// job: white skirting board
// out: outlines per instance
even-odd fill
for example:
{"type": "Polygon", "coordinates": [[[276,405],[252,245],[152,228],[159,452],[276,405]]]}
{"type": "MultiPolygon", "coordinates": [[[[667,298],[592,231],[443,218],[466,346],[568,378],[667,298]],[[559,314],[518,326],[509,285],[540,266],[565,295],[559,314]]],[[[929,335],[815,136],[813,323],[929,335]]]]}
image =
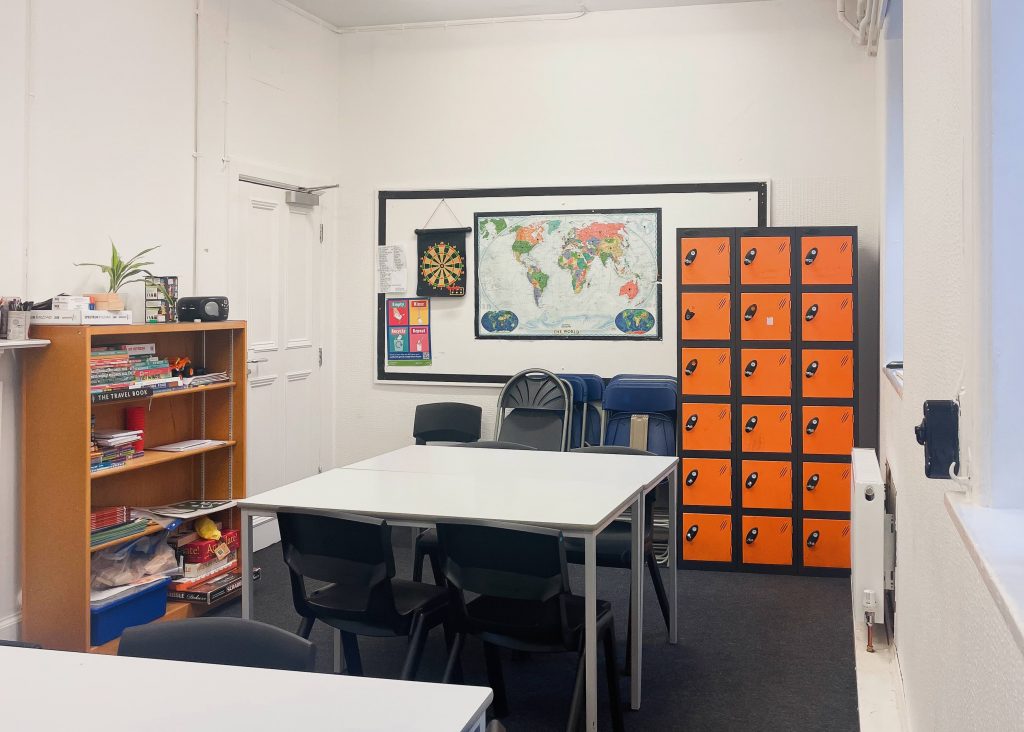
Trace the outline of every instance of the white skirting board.
{"type": "Polygon", "coordinates": [[[275,517],[267,516],[256,516],[253,520],[253,552],[258,551],[280,542],[280,533],[278,523],[275,517]]]}
{"type": "Polygon", "coordinates": [[[885,626],[877,623],[874,627],[874,654],[866,651],[867,629],[862,617],[854,617],[854,632],[855,658],[860,729],[875,732],[909,732],[910,728],[905,701],[902,677],[895,645],[887,642],[885,626]]]}

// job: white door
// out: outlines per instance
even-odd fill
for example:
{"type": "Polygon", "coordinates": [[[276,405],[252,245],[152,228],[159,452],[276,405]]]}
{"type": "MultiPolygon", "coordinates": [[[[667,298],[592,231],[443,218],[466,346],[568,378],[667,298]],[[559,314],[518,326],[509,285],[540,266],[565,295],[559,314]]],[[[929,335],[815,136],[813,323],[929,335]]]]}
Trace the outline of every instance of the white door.
{"type": "MultiPolygon", "coordinates": [[[[231,304],[248,322],[248,345],[247,494],[251,496],[317,473],[320,468],[321,350],[320,326],[322,235],[320,207],[287,204],[285,190],[240,182],[240,209],[231,262],[233,289],[231,304]]],[[[266,522],[253,533],[257,549],[279,540],[276,522],[266,522]]]]}

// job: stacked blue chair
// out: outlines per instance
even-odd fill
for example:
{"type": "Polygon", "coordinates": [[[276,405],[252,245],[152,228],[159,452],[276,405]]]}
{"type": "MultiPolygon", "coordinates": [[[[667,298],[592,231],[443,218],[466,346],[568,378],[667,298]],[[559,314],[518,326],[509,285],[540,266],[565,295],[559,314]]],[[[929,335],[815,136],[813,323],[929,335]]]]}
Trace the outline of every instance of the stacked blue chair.
{"type": "Polygon", "coordinates": [[[602,417],[601,406],[604,390],[604,383],[600,376],[593,374],[561,374],[560,378],[571,387],[573,399],[573,411],[571,423],[570,442],[570,449],[591,446],[600,446],[602,436],[602,417]]]}
{"type": "Polygon", "coordinates": [[[604,422],[604,444],[638,448],[659,455],[671,456],[676,454],[676,427],[679,399],[677,382],[674,377],[653,375],[624,374],[614,377],[605,389],[603,398],[604,422]],[[647,416],[647,445],[630,445],[631,427],[634,415],[647,416]]]}

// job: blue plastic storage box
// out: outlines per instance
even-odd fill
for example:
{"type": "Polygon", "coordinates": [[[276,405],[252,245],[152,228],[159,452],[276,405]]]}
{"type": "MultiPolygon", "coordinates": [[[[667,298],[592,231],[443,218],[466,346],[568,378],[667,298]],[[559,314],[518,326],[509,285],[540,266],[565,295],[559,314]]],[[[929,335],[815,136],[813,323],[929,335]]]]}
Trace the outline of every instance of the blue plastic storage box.
{"type": "Polygon", "coordinates": [[[98,646],[119,637],[125,628],[147,623],[162,617],[166,612],[168,587],[171,578],[165,578],[148,584],[143,590],[125,597],[116,599],[101,607],[91,609],[91,645],[98,646]]]}

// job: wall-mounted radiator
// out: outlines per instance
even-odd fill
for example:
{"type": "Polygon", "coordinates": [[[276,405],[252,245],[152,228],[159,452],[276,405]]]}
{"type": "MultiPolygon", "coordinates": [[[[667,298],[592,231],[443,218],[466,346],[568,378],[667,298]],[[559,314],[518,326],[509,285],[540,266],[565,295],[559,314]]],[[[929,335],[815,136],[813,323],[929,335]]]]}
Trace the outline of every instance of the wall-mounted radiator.
{"type": "Polygon", "coordinates": [[[885,513],[885,485],[875,451],[871,449],[855,448],[852,452],[851,505],[851,587],[854,618],[863,618],[868,626],[868,650],[872,650],[874,623],[884,623],[886,590],[892,589],[894,562],[894,536],[891,516],[885,513]]]}

